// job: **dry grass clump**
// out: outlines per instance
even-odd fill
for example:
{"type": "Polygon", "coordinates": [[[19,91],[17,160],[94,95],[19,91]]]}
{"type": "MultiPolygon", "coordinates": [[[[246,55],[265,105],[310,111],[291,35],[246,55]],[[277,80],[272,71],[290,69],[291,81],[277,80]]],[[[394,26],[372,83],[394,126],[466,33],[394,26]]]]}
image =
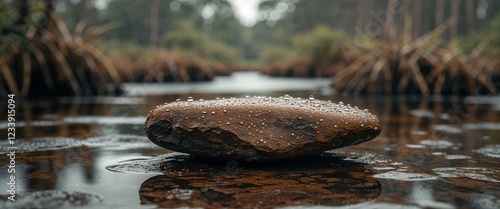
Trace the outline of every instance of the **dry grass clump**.
{"type": "Polygon", "coordinates": [[[166,50],[153,50],[141,55],[121,55],[111,58],[112,62],[118,70],[125,82],[181,82],[204,81],[213,80],[216,75],[229,75],[232,71],[231,66],[220,63],[212,63],[205,61],[199,57],[185,54],[171,52],[166,50]]]}
{"type": "Polygon", "coordinates": [[[0,94],[19,93],[23,95],[38,96],[86,95],[108,94],[119,90],[121,79],[111,63],[101,52],[90,43],[94,39],[115,25],[110,24],[99,27],[91,28],[84,33],[85,25],[82,21],[76,28],[72,36],[62,20],[53,12],[47,12],[47,24],[42,27],[30,25],[26,33],[15,37],[21,41],[7,44],[8,53],[0,55],[0,70],[2,75],[0,79],[0,94]]]}
{"type": "Polygon", "coordinates": [[[360,56],[336,75],[332,86],[346,93],[380,93],[457,94],[495,93],[497,90],[491,79],[492,74],[498,71],[498,61],[484,51],[484,47],[480,45],[469,54],[464,54],[458,48],[450,47],[444,47],[438,44],[439,37],[447,27],[443,25],[411,42],[407,43],[395,43],[377,42],[371,39],[366,39],[357,46],[366,51],[364,55],[360,56]]]}

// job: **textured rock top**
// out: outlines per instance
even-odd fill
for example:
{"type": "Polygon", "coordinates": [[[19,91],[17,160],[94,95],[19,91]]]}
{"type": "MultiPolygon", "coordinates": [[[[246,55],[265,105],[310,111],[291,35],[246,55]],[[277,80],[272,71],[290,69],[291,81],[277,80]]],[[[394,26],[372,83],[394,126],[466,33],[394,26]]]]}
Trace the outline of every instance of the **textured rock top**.
{"type": "Polygon", "coordinates": [[[165,148],[202,156],[229,159],[250,159],[265,160],[280,159],[316,153],[322,151],[361,143],[372,139],[380,133],[381,129],[378,118],[366,109],[362,110],[357,107],[318,100],[311,96],[305,99],[295,98],[286,95],[278,98],[258,96],[251,97],[209,100],[194,100],[190,98],[186,101],[178,101],[162,105],[151,111],[145,124],[148,137],[154,143],[165,148]]]}

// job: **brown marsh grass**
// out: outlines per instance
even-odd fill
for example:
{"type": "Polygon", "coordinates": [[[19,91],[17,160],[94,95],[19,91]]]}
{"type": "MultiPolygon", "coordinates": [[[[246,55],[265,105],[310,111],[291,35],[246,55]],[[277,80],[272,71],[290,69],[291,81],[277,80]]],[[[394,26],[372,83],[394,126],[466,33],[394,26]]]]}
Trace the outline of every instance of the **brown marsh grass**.
{"type": "Polygon", "coordinates": [[[73,34],[71,34],[65,24],[53,11],[47,14],[47,24],[42,27],[30,25],[27,33],[17,37],[26,46],[15,44],[7,44],[8,53],[0,55],[0,67],[2,74],[0,81],[0,93],[16,93],[33,96],[80,95],[92,95],[113,93],[120,90],[121,79],[111,62],[96,48],[90,42],[103,33],[113,28],[115,24],[109,24],[98,27],[90,28],[85,32],[85,23],[81,22],[77,25],[73,34]]]}
{"type": "Polygon", "coordinates": [[[444,24],[434,30],[406,44],[398,43],[377,42],[372,39],[366,39],[358,46],[366,52],[336,74],[332,86],[346,93],[384,93],[389,94],[393,93],[440,94],[461,94],[496,93],[497,89],[491,79],[498,72],[499,62],[490,54],[485,51],[484,43],[479,45],[469,54],[465,54],[457,47],[444,46],[440,45],[438,39],[448,26],[444,24]]]}
{"type": "Polygon", "coordinates": [[[194,55],[173,52],[163,49],[156,50],[150,50],[141,55],[134,54],[111,56],[112,62],[118,71],[121,77],[127,82],[181,82],[204,81],[213,80],[216,75],[229,75],[233,71],[233,67],[227,64],[216,62],[210,62],[194,55]]]}

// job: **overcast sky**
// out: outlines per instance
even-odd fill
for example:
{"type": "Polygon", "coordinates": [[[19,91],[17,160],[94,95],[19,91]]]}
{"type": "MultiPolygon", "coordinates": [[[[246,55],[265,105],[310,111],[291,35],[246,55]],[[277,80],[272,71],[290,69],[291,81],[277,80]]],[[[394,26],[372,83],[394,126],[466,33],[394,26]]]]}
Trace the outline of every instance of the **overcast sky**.
{"type": "Polygon", "coordinates": [[[253,26],[256,22],[258,18],[257,13],[258,15],[258,5],[261,0],[229,0],[235,10],[235,14],[242,24],[246,26],[253,26]]]}

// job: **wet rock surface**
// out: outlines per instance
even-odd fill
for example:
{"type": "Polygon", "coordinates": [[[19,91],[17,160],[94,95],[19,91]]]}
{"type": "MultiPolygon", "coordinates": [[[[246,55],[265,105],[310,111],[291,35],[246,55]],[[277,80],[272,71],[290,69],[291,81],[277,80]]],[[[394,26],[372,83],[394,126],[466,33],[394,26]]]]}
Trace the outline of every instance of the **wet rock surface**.
{"type": "Polygon", "coordinates": [[[168,149],[204,157],[252,161],[254,160],[261,161],[283,159],[313,154],[328,150],[357,144],[368,141],[376,137],[381,131],[380,123],[376,116],[370,113],[367,109],[363,110],[349,105],[339,104],[328,101],[317,100],[312,97],[303,99],[286,96],[278,98],[266,97],[253,97],[194,101],[191,97],[186,101],[178,101],[160,106],[150,112],[145,124],[145,130],[148,137],[155,144],[168,149]]]}

